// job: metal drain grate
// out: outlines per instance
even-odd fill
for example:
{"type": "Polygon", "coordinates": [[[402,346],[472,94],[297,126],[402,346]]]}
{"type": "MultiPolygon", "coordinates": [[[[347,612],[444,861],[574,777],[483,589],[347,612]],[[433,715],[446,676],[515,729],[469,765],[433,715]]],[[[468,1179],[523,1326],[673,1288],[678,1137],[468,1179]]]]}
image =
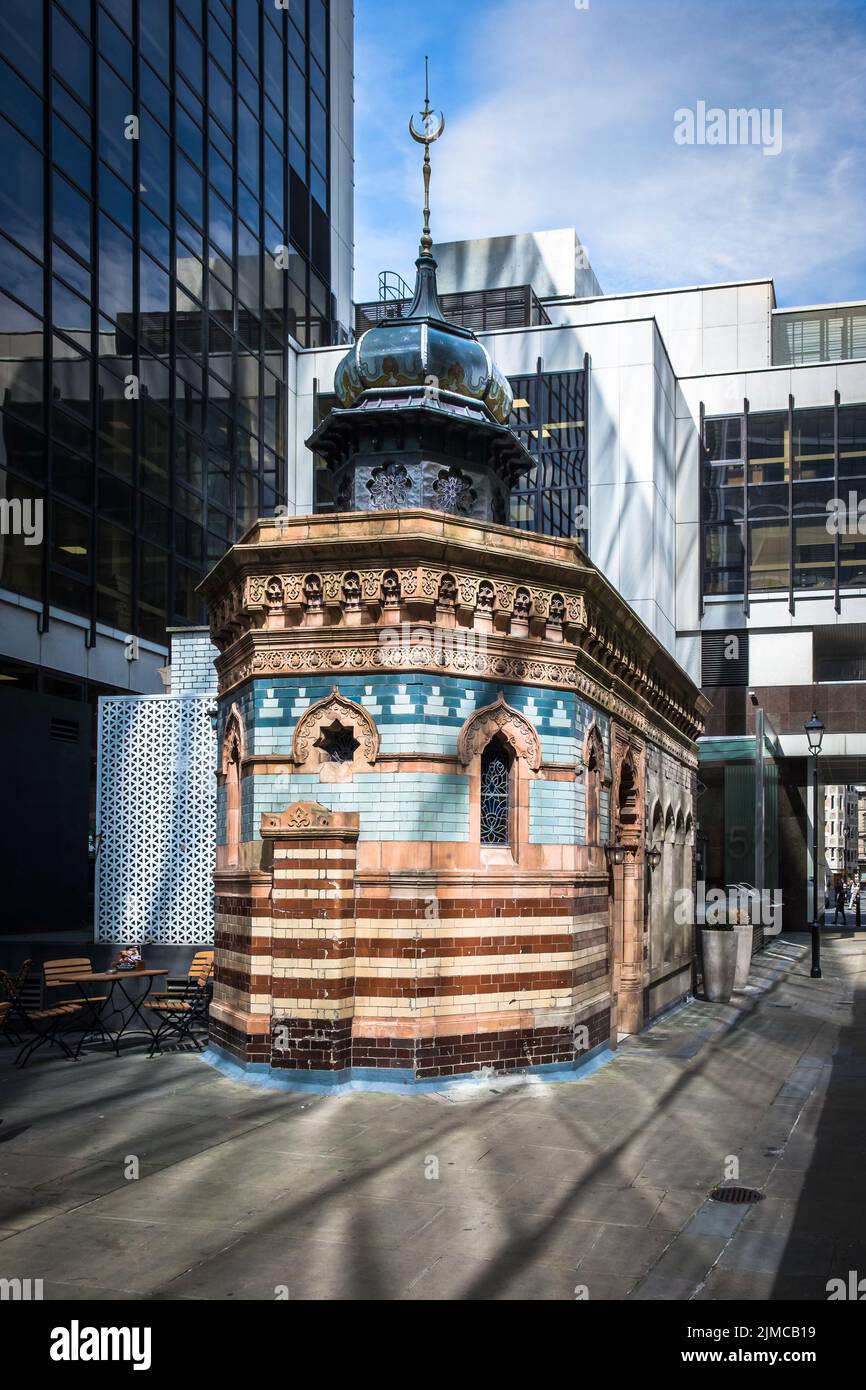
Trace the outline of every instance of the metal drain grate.
{"type": "Polygon", "coordinates": [[[764,1194],[753,1188],[733,1186],[729,1187],[718,1187],[709,1194],[711,1200],[732,1204],[750,1204],[758,1202],[764,1199],[764,1194]]]}

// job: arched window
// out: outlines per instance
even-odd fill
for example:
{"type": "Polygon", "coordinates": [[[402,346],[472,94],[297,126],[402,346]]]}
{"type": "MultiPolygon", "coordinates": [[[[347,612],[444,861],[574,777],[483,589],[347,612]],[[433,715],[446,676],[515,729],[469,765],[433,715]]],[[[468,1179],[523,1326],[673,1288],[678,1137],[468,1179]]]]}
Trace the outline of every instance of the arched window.
{"type": "Polygon", "coordinates": [[[507,741],[500,735],[495,735],[483,750],[481,758],[481,825],[480,840],[482,845],[507,846],[510,842],[510,786],[513,755],[507,741]]]}

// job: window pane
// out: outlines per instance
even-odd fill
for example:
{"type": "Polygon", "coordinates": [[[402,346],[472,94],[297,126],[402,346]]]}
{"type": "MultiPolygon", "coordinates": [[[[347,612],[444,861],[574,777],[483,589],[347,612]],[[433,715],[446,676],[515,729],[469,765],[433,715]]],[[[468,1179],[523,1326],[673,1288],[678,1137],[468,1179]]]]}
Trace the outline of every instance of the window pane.
{"type": "Polygon", "coordinates": [[[100,518],[97,533],[97,615],[100,621],[122,630],[129,630],[132,626],[132,613],[131,608],[133,539],[130,534],[100,518]]]}
{"type": "Polygon", "coordinates": [[[839,468],[840,478],[866,477],[866,406],[840,407],[839,414],[839,438],[840,460],[839,468]]]}
{"type": "Polygon", "coordinates": [[[100,8],[99,13],[99,47],[101,54],[108,58],[123,79],[131,84],[133,79],[132,69],[133,65],[131,44],[125,34],[100,8]]]}
{"type": "Polygon", "coordinates": [[[43,159],[40,153],[4,119],[0,118],[0,159],[4,175],[0,183],[0,225],[28,250],[41,259],[43,252],[43,204],[42,187],[43,159]]]}
{"type": "Polygon", "coordinates": [[[748,419],[748,452],[750,472],[749,483],[788,481],[787,465],[789,444],[787,436],[787,412],[762,415],[750,415],[748,419]]]}
{"type": "Polygon", "coordinates": [[[143,636],[158,642],[164,642],[167,616],[168,568],[168,555],[142,542],[140,548],[139,577],[140,593],[139,629],[143,636]]]}
{"type": "Polygon", "coordinates": [[[9,535],[3,537],[0,547],[0,586],[33,599],[40,599],[42,592],[42,538],[45,532],[47,519],[43,513],[44,502],[42,490],[10,474],[0,467],[0,495],[14,510],[16,502],[20,522],[9,535]]]}
{"type": "Polygon", "coordinates": [[[190,569],[183,565],[175,564],[175,582],[174,609],[176,617],[186,622],[195,623],[201,621],[203,610],[203,603],[200,597],[196,595],[195,590],[202,577],[200,571],[190,569]]]}
{"type": "Polygon", "coordinates": [[[86,261],[91,259],[90,225],[90,204],[80,193],[76,192],[64,178],[55,173],[53,180],[53,212],[54,234],[66,242],[68,246],[86,261]]]}
{"type": "Polygon", "coordinates": [[[203,208],[202,179],[199,173],[186,158],[183,154],[178,153],[177,162],[177,198],[189,216],[200,225],[203,221],[203,208]]]}
{"type": "Polygon", "coordinates": [[[151,120],[145,114],[141,126],[140,155],[140,179],[142,196],[151,207],[164,218],[169,219],[169,207],[170,142],[168,136],[157,123],[151,120]]]}
{"type": "Polygon", "coordinates": [[[61,168],[87,193],[91,193],[91,152],[89,147],[74,134],[63,120],[56,115],[53,119],[53,158],[56,165],[61,168]]]}
{"type": "Polygon", "coordinates": [[[830,410],[798,410],[794,412],[794,477],[803,479],[832,478],[834,473],[834,411],[830,410]]]}
{"type": "Polygon", "coordinates": [[[90,105],[90,46],[82,37],[77,30],[55,6],[53,13],[52,44],[54,69],[86,105],[90,105]]]}
{"type": "Polygon", "coordinates": [[[749,522],[750,553],[749,578],[750,590],[768,590],[789,587],[789,531],[787,519],[783,522],[749,522]]]}
{"type": "Polygon", "coordinates": [[[31,5],[26,24],[21,23],[20,5],[13,2],[0,6],[0,49],[10,62],[39,89],[42,85],[42,56],[43,34],[41,5],[31,5]]]}
{"type": "Polygon", "coordinates": [[[142,52],[158,71],[166,71],[169,60],[169,0],[148,0],[141,8],[140,24],[141,30],[141,46],[142,52]]]}
{"type": "Polygon", "coordinates": [[[65,569],[76,572],[84,578],[89,577],[90,567],[89,541],[90,521],[88,516],[56,501],[52,501],[52,515],[51,560],[65,569]]]}
{"type": "Polygon", "coordinates": [[[92,465],[91,461],[65,450],[55,447],[52,465],[52,483],[56,489],[83,505],[91,505],[93,497],[92,465]]]}
{"type": "Polygon", "coordinates": [[[834,568],[835,536],[828,530],[826,515],[810,521],[794,523],[794,589],[832,588],[834,584],[834,568]]]}
{"type": "Polygon", "coordinates": [[[840,587],[866,587],[866,536],[858,535],[849,535],[840,537],[840,587]]]}
{"type": "MultiPolygon", "coordinates": [[[[43,307],[43,273],[42,266],[25,254],[4,237],[0,236],[0,284],[36,312],[41,314],[43,307]]],[[[2,331],[15,331],[8,327],[2,331]]]]}
{"type": "Polygon", "coordinates": [[[733,525],[709,525],[704,528],[705,554],[705,592],[709,594],[718,593],[742,593],[744,581],[744,548],[741,528],[733,525]]]}
{"type": "Polygon", "coordinates": [[[100,254],[99,265],[99,310],[115,319],[132,313],[133,261],[133,245],[131,239],[108,218],[101,214],[99,221],[100,254]]]}
{"type": "Polygon", "coordinates": [[[128,182],[132,183],[132,152],[134,142],[126,138],[126,119],[135,110],[131,91],[105,62],[99,61],[99,97],[100,101],[99,118],[99,153],[128,182]]]}
{"type": "Polygon", "coordinates": [[[509,841],[509,758],[496,737],[485,747],[481,760],[481,826],[480,839],[482,844],[493,845],[507,845],[509,841]]]}
{"type": "Polygon", "coordinates": [[[0,108],[27,134],[36,142],[41,144],[43,136],[43,102],[26,83],[22,81],[8,64],[0,60],[0,108]]]}

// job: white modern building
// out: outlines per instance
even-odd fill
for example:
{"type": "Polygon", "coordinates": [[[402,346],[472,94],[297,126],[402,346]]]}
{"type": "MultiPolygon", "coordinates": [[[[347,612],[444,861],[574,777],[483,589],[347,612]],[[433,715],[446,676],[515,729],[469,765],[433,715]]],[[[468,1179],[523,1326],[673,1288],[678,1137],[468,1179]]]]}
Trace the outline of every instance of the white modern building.
{"type": "MultiPolygon", "coordinates": [[[[709,883],[749,882],[781,887],[793,926],[807,916],[813,798],[804,723],[816,709],[826,727],[819,767],[822,781],[849,786],[866,775],[866,524],[858,531],[858,504],[866,502],[866,303],[777,309],[773,279],[602,295],[576,232],[571,229],[444,245],[434,251],[442,260],[440,291],[445,312],[475,328],[516,391],[514,426],[539,455],[536,502],[515,495],[512,523],[585,537],[591,557],[714,702],[702,753],[704,794],[699,857],[709,883]],[[762,853],[755,854],[756,816],[764,824],[762,853]]],[[[298,361],[292,410],[297,448],[295,510],[330,505],[326,491],[318,490],[303,442],[326,407],[340,348],[304,354],[298,361]]],[[[358,306],[355,329],[400,308],[392,304],[358,306]]]]}

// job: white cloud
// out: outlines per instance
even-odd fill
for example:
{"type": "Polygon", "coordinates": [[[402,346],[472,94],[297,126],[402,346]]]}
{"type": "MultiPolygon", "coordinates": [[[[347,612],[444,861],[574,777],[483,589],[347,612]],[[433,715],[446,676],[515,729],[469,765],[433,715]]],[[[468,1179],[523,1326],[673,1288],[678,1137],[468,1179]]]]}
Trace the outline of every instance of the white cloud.
{"type": "MultiPolygon", "coordinates": [[[[860,140],[866,114],[866,27],[845,0],[831,0],[819,9],[804,0],[717,4],[636,0],[590,0],[590,10],[576,10],[568,0],[505,1],[475,8],[461,27],[435,36],[444,50],[433,62],[453,80],[446,136],[434,149],[433,232],[442,240],[575,225],[608,292],[773,274],[780,302],[857,297],[863,285],[864,153],[860,140]],[[674,111],[702,100],[717,107],[782,108],[783,142],[779,157],[767,158],[758,147],[683,147],[673,143],[674,111]]],[[[359,295],[376,290],[372,267],[407,269],[418,236],[421,199],[419,158],[404,131],[418,83],[391,55],[391,76],[366,71],[375,55],[361,46],[356,64],[359,87],[357,258],[359,295]]]]}

